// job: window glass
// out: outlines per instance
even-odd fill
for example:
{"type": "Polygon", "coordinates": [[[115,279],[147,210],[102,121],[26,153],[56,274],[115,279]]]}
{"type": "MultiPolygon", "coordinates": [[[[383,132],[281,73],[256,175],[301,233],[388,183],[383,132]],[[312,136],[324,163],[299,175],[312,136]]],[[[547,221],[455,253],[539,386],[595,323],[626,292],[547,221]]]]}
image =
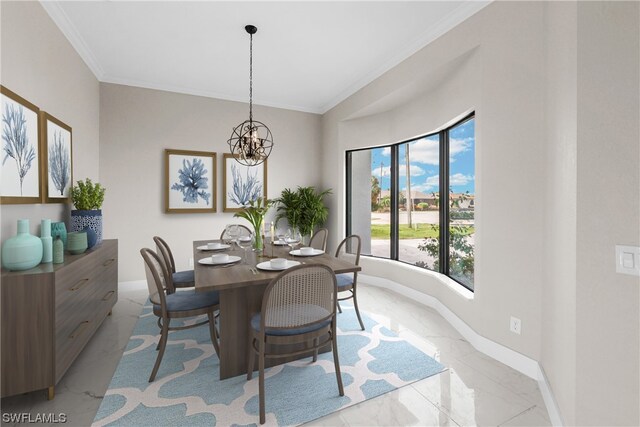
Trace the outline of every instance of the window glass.
{"type": "Polygon", "coordinates": [[[398,259],[405,262],[433,270],[439,271],[438,252],[440,213],[438,196],[440,175],[439,158],[440,139],[438,134],[430,136],[406,143],[400,144],[398,157],[399,167],[399,234],[398,259]]]}
{"type": "Polygon", "coordinates": [[[449,275],[472,290],[474,286],[474,268],[475,224],[474,218],[475,206],[475,120],[471,119],[450,129],[449,136],[449,201],[450,207],[449,214],[450,218],[449,231],[449,275]]]}

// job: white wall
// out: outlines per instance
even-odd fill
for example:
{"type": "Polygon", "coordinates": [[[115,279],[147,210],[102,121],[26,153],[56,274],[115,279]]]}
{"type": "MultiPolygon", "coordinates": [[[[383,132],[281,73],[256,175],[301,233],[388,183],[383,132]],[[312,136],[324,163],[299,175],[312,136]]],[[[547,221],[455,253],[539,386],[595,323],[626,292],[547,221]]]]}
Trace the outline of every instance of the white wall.
{"type": "MultiPolygon", "coordinates": [[[[87,177],[97,180],[99,175],[99,83],[91,72],[38,2],[4,2],[0,3],[1,59],[1,84],[55,117],[72,127],[73,181],[87,177]]],[[[39,235],[40,220],[46,218],[56,221],[65,220],[69,226],[68,217],[69,206],[61,204],[30,204],[26,205],[2,205],[0,209],[1,217],[0,237],[2,241],[16,234],[16,219],[26,218],[30,220],[31,232],[39,235]]]]}
{"type": "Polygon", "coordinates": [[[638,2],[495,2],[323,115],[323,174],[325,185],[338,189],[331,201],[331,241],[335,244],[344,228],[344,174],[335,175],[335,159],[343,159],[345,150],[400,141],[430,131],[471,110],[476,110],[476,274],[474,298],[469,301],[426,273],[364,259],[364,273],[384,277],[436,297],[479,334],[541,362],[566,425],[639,425],[639,390],[640,284],[638,278],[615,274],[614,244],[640,245],[639,25],[638,2]],[[511,314],[522,319],[522,336],[507,332],[511,314]]]}
{"type": "MultiPolygon", "coordinates": [[[[105,237],[119,238],[120,256],[119,281],[143,280],[144,271],[139,249],[153,246],[152,236],[161,235],[171,246],[179,269],[188,269],[188,259],[192,256],[192,240],[218,238],[226,223],[245,221],[222,212],[222,157],[229,149],[227,142],[233,127],[248,118],[248,104],[111,84],[101,84],[100,145],[100,178],[107,190],[103,212],[105,237]],[[163,171],[165,148],[218,152],[217,214],[164,214],[163,171]]],[[[268,198],[276,198],[284,188],[320,185],[320,115],[273,108],[254,106],[254,118],[267,124],[272,132],[275,146],[267,162],[268,198]]],[[[273,209],[267,218],[273,217],[273,209]]]]}

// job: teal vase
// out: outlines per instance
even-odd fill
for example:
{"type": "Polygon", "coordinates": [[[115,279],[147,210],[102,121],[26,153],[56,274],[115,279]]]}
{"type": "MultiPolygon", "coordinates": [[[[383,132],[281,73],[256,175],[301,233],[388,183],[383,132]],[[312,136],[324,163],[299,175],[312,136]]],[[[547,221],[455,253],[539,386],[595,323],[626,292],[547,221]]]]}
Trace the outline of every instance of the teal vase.
{"type": "Polygon", "coordinates": [[[88,247],[87,237],[87,233],[83,231],[79,232],[72,232],[68,233],[67,238],[68,238],[67,245],[67,249],[70,254],[75,255],[84,253],[88,247]]]}
{"type": "Polygon", "coordinates": [[[52,256],[53,258],[52,250],[51,219],[42,219],[41,222],[41,239],[43,247],[42,263],[48,263],[52,262],[52,256]]]}
{"type": "Polygon", "coordinates": [[[66,226],[64,222],[56,222],[51,224],[51,236],[54,241],[56,237],[56,236],[60,236],[61,239],[63,243],[63,246],[66,247],[67,243],[67,233],[66,226]]]}
{"type": "Polygon", "coordinates": [[[2,246],[2,266],[9,270],[27,270],[36,266],[41,262],[43,255],[43,245],[41,240],[37,237],[29,234],[29,219],[22,219],[17,222],[18,234],[6,240],[2,246]]]}
{"type": "Polygon", "coordinates": [[[52,258],[54,264],[60,264],[64,262],[64,245],[60,235],[58,235],[53,243],[53,251],[52,249],[53,254],[52,258]]]}

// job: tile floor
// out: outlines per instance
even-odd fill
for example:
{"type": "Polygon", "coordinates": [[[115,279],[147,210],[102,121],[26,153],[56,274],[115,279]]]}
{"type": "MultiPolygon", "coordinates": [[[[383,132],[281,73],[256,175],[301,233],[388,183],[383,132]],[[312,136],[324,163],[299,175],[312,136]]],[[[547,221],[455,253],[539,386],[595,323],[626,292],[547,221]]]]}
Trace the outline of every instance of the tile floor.
{"type": "MultiPolygon", "coordinates": [[[[435,311],[390,291],[361,283],[359,287],[360,308],[377,320],[423,349],[450,369],[442,373],[311,422],[312,426],[407,426],[411,425],[428,426],[484,425],[489,426],[547,426],[550,422],[537,383],[533,380],[477,351],[468,343],[435,311]]],[[[89,426],[93,419],[147,296],[146,290],[121,291],[112,316],[107,319],[57,386],[55,399],[47,402],[44,391],[5,398],[0,402],[1,413],[66,414],[69,426],[89,426]]],[[[2,425],[19,425],[7,423],[3,420],[2,425]]]]}

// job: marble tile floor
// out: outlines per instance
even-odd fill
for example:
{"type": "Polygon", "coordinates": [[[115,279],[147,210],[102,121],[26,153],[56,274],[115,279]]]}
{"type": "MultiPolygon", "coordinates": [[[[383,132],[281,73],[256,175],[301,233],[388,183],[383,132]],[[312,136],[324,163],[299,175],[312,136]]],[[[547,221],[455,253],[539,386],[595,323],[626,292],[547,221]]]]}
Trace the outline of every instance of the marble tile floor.
{"type": "MultiPolygon", "coordinates": [[[[473,425],[496,426],[549,426],[550,422],[541,394],[535,381],[477,351],[468,343],[435,311],[388,290],[359,283],[359,301],[361,309],[427,352],[446,366],[448,370],[434,376],[310,422],[309,426],[437,426],[468,426],[473,425]]],[[[70,426],[90,426],[134,326],[148,292],[141,290],[121,291],[112,316],[107,319],[57,386],[55,400],[46,401],[44,391],[4,398],[0,403],[2,413],[65,413],[70,426]]]]}

